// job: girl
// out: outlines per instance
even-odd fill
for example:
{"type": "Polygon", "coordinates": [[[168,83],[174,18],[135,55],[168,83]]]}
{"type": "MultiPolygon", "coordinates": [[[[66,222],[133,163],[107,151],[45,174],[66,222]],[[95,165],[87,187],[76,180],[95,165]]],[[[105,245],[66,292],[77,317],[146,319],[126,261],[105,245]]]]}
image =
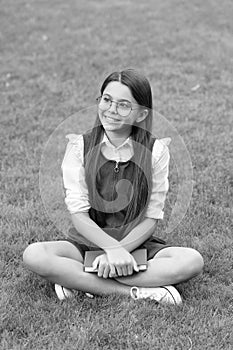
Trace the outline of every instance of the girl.
{"type": "Polygon", "coordinates": [[[73,295],[72,289],[100,295],[115,293],[130,296],[134,299],[149,298],[161,303],[181,304],[181,296],[173,285],[189,279],[200,273],[203,267],[203,259],[196,250],[189,248],[168,246],[160,239],[153,236],[156,228],[157,220],[163,218],[163,210],[168,184],[169,151],[165,141],[155,139],[151,136],[152,120],[152,94],[150,85],[147,79],[135,70],[129,69],[109,74],[101,88],[101,95],[98,99],[98,112],[94,127],[90,132],[83,135],[68,135],[69,141],[62,166],[64,185],[66,192],[66,204],[71,216],[73,227],[69,232],[67,240],[34,243],[28,246],[23,255],[24,264],[31,270],[55,284],[55,290],[60,300],[73,295]],[[84,272],[83,264],[85,251],[101,249],[104,253],[95,259],[93,266],[99,270],[97,274],[84,272]],[[147,271],[139,272],[131,251],[142,247],[147,248],[148,266],[147,271]]]}

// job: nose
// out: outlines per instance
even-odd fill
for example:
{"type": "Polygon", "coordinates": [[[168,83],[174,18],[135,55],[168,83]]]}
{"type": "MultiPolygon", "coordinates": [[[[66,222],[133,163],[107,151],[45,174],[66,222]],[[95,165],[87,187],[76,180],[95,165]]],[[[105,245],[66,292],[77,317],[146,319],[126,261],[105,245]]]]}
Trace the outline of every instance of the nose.
{"type": "Polygon", "coordinates": [[[117,114],[117,102],[113,101],[112,100],[111,105],[109,109],[110,112],[116,114],[117,114]]]}

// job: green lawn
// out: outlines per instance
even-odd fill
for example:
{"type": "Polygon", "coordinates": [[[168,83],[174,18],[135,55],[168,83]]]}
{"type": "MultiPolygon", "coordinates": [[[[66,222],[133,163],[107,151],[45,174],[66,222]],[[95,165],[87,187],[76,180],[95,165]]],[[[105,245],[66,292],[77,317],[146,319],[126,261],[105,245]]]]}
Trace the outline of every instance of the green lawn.
{"type": "MultiPolygon", "coordinates": [[[[1,328],[0,349],[89,349],[134,349],[147,350],[163,349],[167,350],[180,349],[232,349],[233,304],[232,240],[233,156],[232,148],[233,128],[232,122],[233,60],[232,20],[233,4],[230,0],[194,1],[168,0],[69,1],[53,0],[48,2],[42,1],[9,0],[1,3],[0,22],[0,167],[1,205],[1,305],[1,328]],[[188,246],[198,249],[204,257],[205,269],[201,276],[178,286],[184,301],[182,308],[156,306],[152,301],[135,302],[126,298],[113,297],[88,299],[81,292],[74,300],[61,303],[56,298],[53,286],[24,269],[22,263],[22,253],[29,242],[54,239],[62,235],[46,213],[40,194],[39,178],[40,162],[50,135],[68,117],[93,104],[103,78],[111,72],[126,67],[134,67],[145,73],[153,87],[155,109],[167,119],[183,139],[192,160],[193,178],[193,189],[191,202],[183,221],[171,232],[167,233],[166,228],[177,191],[175,164],[171,162],[171,185],[167,202],[167,209],[160,236],[174,244],[188,246]]],[[[78,127],[83,130],[91,125],[92,119],[83,114],[78,127]]]]}

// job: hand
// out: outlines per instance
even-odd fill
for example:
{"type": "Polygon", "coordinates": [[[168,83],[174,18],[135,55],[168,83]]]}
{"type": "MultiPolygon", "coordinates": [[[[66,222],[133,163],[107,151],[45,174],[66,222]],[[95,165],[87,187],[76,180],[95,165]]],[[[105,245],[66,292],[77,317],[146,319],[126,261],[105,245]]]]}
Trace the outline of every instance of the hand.
{"type": "Polygon", "coordinates": [[[98,271],[97,273],[98,277],[108,278],[109,277],[116,277],[117,275],[114,265],[110,265],[106,254],[102,254],[98,256],[97,256],[92,265],[94,269],[97,269],[98,267],[98,271]]]}
{"type": "MultiPolygon", "coordinates": [[[[115,270],[116,271],[118,276],[123,276],[132,275],[133,271],[134,271],[138,272],[139,270],[136,262],[132,255],[125,249],[125,248],[121,247],[120,248],[116,248],[108,249],[106,251],[107,259],[110,267],[114,266],[115,270]]],[[[112,277],[116,277],[112,275],[112,271],[111,270],[109,276],[112,277]]]]}

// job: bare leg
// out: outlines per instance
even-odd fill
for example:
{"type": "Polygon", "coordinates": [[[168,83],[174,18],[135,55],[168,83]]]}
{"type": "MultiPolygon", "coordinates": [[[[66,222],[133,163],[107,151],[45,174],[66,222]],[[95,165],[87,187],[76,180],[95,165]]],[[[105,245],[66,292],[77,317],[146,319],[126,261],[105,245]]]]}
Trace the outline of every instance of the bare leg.
{"type": "Polygon", "coordinates": [[[130,295],[130,287],[122,284],[113,279],[106,279],[99,277],[95,274],[91,273],[87,273],[83,271],[83,259],[78,249],[69,242],[65,241],[59,241],[55,242],[51,242],[35,243],[28,246],[24,253],[23,259],[26,266],[32,271],[50,281],[61,285],[67,288],[74,289],[95,294],[112,294],[114,293],[126,295],[130,295]]]}
{"type": "Polygon", "coordinates": [[[202,271],[203,265],[203,259],[199,253],[195,250],[190,248],[176,247],[168,247],[158,252],[154,258],[148,261],[148,268],[146,271],[137,273],[131,276],[125,277],[120,277],[115,279],[120,282],[129,286],[148,287],[154,287],[177,284],[183,282],[192,278],[197,275],[202,271]]]}
{"type": "Polygon", "coordinates": [[[129,295],[131,286],[146,287],[155,287],[179,283],[189,279],[200,273],[203,267],[203,260],[200,254],[196,251],[190,248],[172,247],[166,248],[157,253],[155,257],[148,262],[148,267],[147,271],[137,273],[131,276],[112,279],[106,279],[99,277],[95,274],[83,272],[83,260],[81,255],[77,249],[70,243],[66,241],[53,242],[35,243],[27,248],[24,253],[24,263],[29,269],[50,281],[61,285],[65,287],[95,294],[109,294],[116,293],[125,295],[129,295]]]}

